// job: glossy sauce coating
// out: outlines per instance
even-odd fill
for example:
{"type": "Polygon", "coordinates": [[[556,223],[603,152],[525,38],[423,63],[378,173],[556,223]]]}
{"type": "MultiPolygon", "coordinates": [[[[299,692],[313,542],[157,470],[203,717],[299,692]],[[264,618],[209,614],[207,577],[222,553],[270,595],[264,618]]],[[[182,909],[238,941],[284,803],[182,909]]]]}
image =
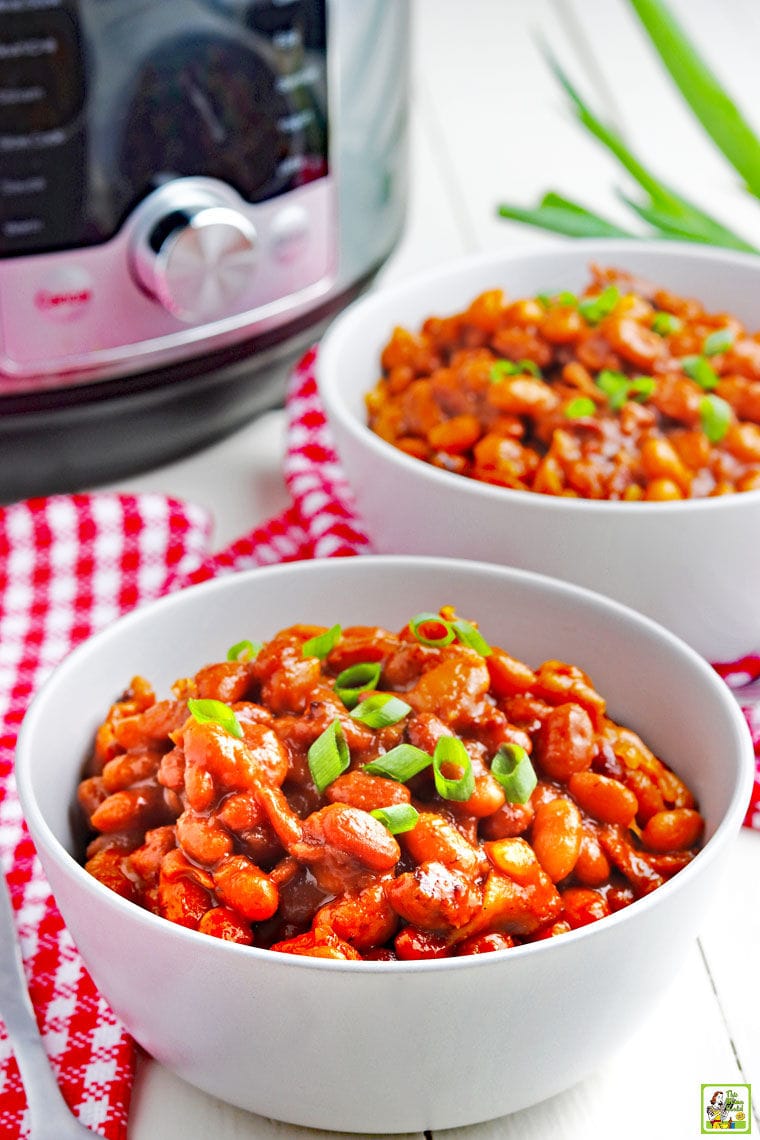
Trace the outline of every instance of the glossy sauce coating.
{"type": "Polygon", "coordinates": [[[481,294],[462,312],[446,317],[430,316],[417,331],[396,327],[382,353],[382,377],[366,398],[369,426],[374,432],[409,455],[457,474],[497,486],[558,496],[627,501],[670,501],[760,489],[760,334],[748,332],[736,316],[706,311],[701,303],[638,280],[620,270],[592,268],[590,281],[582,295],[561,294],[509,300],[498,287],[481,294]]]}
{"type": "MultiPolygon", "coordinates": [[[[704,824],[691,792],[634,732],[608,717],[604,698],[581,668],[553,659],[534,669],[499,648],[458,639],[438,647],[410,624],[397,632],[377,627],[337,628],[331,649],[319,657],[308,650],[325,628],[297,624],[278,633],[252,658],[213,663],[174,684],[171,698],[158,700],[146,679],[136,678],[102,723],[78,798],[91,832],[84,866],[108,887],[159,916],[216,937],[293,954],[352,960],[407,960],[484,953],[558,935],[604,917],[657,888],[695,857],[704,824]],[[315,742],[337,732],[345,747],[343,767],[319,791],[310,759],[315,742]],[[492,766],[502,752],[530,757],[535,786],[523,803],[492,766]],[[364,697],[392,694],[404,701],[392,723],[371,727],[360,718],[364,697]],[[404,780],[375,772],[399,745],[411,745],[425,766],[404,780]],[[353,666],[380,666],[374,689],[347,697],[335,679],[353,666]],[[234,717],[238,735],[219,719],[199,719],[194,700],[217,702],[234,717]],[[441,786],[430,763],[442,741],[464,749],[463,763],[440,764],[441,786]],[[405,828],[394,834],[382,817],[407,813],[405,828]]],[[[440,613],[451,629],[457,615],[446,607],[440,613]]]]}

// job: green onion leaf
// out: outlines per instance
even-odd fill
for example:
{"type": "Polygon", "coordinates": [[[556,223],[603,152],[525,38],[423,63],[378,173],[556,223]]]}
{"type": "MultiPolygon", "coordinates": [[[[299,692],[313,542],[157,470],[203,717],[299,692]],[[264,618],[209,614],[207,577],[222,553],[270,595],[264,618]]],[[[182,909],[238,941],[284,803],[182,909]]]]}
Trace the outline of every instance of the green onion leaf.
{"type": "Polygon", "coordinates": [[[573,419],[586,417],[594,414],[596,410],[596,405],[592,399],[588,397],[579,397],[570,401],[564,408],[564,415],[568,418],[573,419]]]}
{"type": "Polygon", "coordinates": [[[537,784],[537,777],[528,753],[518,744],[511,743],[500,746],[491,763],[491,772],[504,790],[508,801],[512,803],[524,804],[528,801],[537,784]]]}
{"type": "Polygon", "coordinates": [[[320,794],[350,766],[350,752],[339,720],[336,718],[311,745],[308,751],[308,765],[315,785],[320,794]]]}
{"type": "Polygon", "coordinates": [[[674,314],[664,311],[657,311],[652,320],[651,327],[655,332],[662,336],[679,332],[683,326],[682,320],[674,314]]]}
{"type": "Polygon", "coordinates": [[[232,708],[220,701],[213,699],[200,699],[190,698],[187,703],[190,713],[195,721],[200,724],[207,723],[214,723],[219,725],[233,736],[239,739],[243,739],[243,732],[239,722],[232,708]]]}
{"type": "MultiPolygon", "coordinates": [[[[498,208],[498,217],[572,237],[606,237],[633,238],[633,234],[599,215],[577,204],[568,202],[564,205],[558,204],[561,200],[558,195],[551,196],[546,195],[537,207],[523,207],[509,203],[501,203],[498,208]]],[[[552,303],[569,304],[576,302],[561,301],[554,297],[552,303]]]]}
{"type": "Polygon", "coordinates": [[[760,197],[760,141],[738,107],[687,36],[676,17],[661,0],[629,0],[671,77],[703,128],[722,152],[755,196],[760,197]]]}
{"type": "Polygon", "coordinates": [[[262,643],[255,643],[245,638],[229,648],[226,655],[228,661],[249,661],[255,658],[262,647],[262,643]]]}
{"type": "Polygon", "coordinates": [[[436,789],[443,798],[453,801],[464,802],[470,798],[475,788],[475,780],[470,758],[461,740],[457,737],[443,736],[437,741],[433,755],[434,778],[436,789]],[[450,764],[462,769],[462,774],[454,778],[445,776],[442,769],[450,764]]]}
{"type": "Polygon", "coordinates": [[[690,355],[681,359],[682,370],[701,387],[708,391],[714,389],[718,383],[718,377],[710,362],[702,355],[690,355]]]}
{"type": "Polygon", "coordinates": [[[390,778],[404,784],[433,763],[433,757],[424,751],[408,743],[403,743],[364,765],[364,770],[372,774],[390,778]]]}
{"type": "Polygon", "coordinates": [[[495,383],[508,376],[523,375],[527,373],[540,378],[542,374],[540,369],[534,361],[527,359],[522,359],[517,362],[505,359],[499,359],[493,363],[490,372],[490,380],[495,383]]]}
{"type": "Polygon", "coordinates": [[[376,809],[371,810],[369,814],[380,821],[392,835],[400,834],[412,830],[418,822],[419,814],[411,804],[399,803],[376,809]]]}
{"type": "Polygon", "coordinates": [[[341,626],[336,624],[325,632],[309,639],[302,644],[302,652],[303,656],[313,656],[322,660],[328,655],[338,642],[341,632],[341,626]]]}
{"type": "Polygon", "coordinates": [[[470,623],[462,619],[457,619],[451,623],[456,635],[457,639],[463,644],[479,653],[483,658],[491,655],[492,649],[477,628],[470,623]]]}
{"type": "Polygon", "coordinates": [[[451,643],[455,637],[455,633],[449,622],[444,619],[438,614],[427,612],[423,612],[412,618],[409,623],[410,630],[417,641],[426,646],[439,648],[444,647],[451,643]]]}
{"type": "Polygon", "coordinates": [[[351,712],[351,717],[371,728],[380,728],[396,724],[404,718],[411,710],[411,706],[393,694],[377,693],[361,701],[351,712]]]}
{"type": "Polygon", "coordinates": [[[714,394],[709,394],[702,398],[699,406],[701,426],[704,433],[711,443],[719,443],[725,436],[731,423],[733,415],[731,405],[720,397],[714,394]]]}
{"type": "Polygon", "coordinates": [[[360,694],[364,691],[376,689],[381,675],[382,665],[378,662],[368,662],[366,663],[358,663],[343,670],[335,679],[335,689],[346,708],[351,709],[355,707],[358,702],[360,694]]]}
{"type": "MultiPolygon", "coordinates": [[[[753,246],[678,193],[651,172],[626,145],[622,137],[600,120],[582,98],[549,50],[545,48],[544,53],[550,66],[570,101],[582,126],[607,149],[649,195],[651,206],[639,206],[624,195],[619,195],[637,214],[667,237],[677,236],[727,247],[753,251],[753,246]]],[[[566,233],[582,233],[581,229],[572,230],[572,220],[566,223],[567,228],[562,230],[559,225],[545,226],[566,233]]],[[[542,223],[527,216],[524,221],[534,224],[542,223]]],[[[565,211],[565,218],[571,218],[570,211],[565,211]]],[[[593,236],[589,229],[586,236],[593,236]]]]}
{"type": "Polygon", "coordinates": [[[707,357],[726,352],[733,345],[735,337],[734,330],[724,327],[714,331],[705,338],[702,348],[703,355],[707,357]]]}
{"type": "Polygon", "coordinates": [[[621,294],[617,286],[611,284],[596,296],[584,297],[578,302],[578,310],[590,325],[595,325],[612,312],[620,299],[621,294]]]}

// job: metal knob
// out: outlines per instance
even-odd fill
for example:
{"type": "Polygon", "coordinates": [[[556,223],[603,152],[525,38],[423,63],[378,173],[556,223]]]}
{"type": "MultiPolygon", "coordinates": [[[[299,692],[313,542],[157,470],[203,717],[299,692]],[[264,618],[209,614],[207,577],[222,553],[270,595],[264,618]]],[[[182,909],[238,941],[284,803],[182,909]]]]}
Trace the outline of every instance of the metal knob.
{"type": "Polygon", "coordinates": [[[200,195],[196,201],[180,202],[159,190],[155,193],[138,226],[132,246],[132,270],[140,286],[180,320],[189,323],[197,323],[234,312],[236,302],[248,285],[257,260],[255,228],[242,213],[210,196],[200,195]]]}

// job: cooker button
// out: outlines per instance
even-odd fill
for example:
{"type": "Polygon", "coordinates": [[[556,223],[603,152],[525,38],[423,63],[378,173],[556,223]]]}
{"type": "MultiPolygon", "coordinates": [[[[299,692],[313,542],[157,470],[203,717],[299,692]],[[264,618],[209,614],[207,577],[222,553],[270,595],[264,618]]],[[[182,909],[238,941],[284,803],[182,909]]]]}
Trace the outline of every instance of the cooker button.
{"type": "Polygon", "coordinates": [[[137,236],[132,252],[133,271],[141,287],[178,318],[188,323],[200,322],[232,312],[249,283],[257,261],[257,239],[255,229],[245,216],[226,205],[204,205],[173,209],[137,236]]]}

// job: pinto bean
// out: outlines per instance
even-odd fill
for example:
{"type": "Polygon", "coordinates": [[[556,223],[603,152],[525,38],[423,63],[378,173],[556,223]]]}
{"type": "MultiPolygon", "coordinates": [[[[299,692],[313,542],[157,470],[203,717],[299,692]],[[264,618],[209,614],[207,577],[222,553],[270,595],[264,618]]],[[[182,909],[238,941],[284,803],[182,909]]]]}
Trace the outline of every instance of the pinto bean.
{"type": "Polygon", "coordinates": [[[586,813],[603,822],[629,826],[635,818],[639,807],[637,797],[621,781],[587,770],[573,773],[569,776],[568,787],[573,797],[581,808],[586,813]]]}
{"type": "Polygon", "coordinates": [[[580,854],[583,832],[580,812],[572,800],[559,796],[552,801],[539,804],[536,810],[531,830],[531,842],[537,858],[544,870],[555,883],[565,879],[573,870],[580,854]]]}
{"type": "Polygon", "coordinates": [[[262,921],[273,916],[278,908],[279,896],[278,889],[270,877],[242,854],[228,854],[222,858],[213,871],[214,888],[221,901],[248,920],[254,922],[262,921]]]}
{"type": "Polygon", "coordinates": [[[686,808],[678,808],[659,812],[651,816],[642,831],[642,841],[648,849],[660,853],[683,850],[694,846],[701,836],[705,823],[699,812],[686,808]]]}
{"type": "Polygon", "coordinates": [[[536,737],[535,743],[537,759],[544,772],[553,779],[566,782],[573,773],[589,769],[597,750],[593,725],[587,712],[577,704],[565,703],[554,707],[542,723],[536,737]]]}
{"type": "Polygon", "coordinates": [[[385,894],[394,911],[412,925],[426,930],[441,931],[460,928],[468,922],[480,908],[481,892],[473,881],[459,870],[434,862],[423,862],[412,871],[399,875],[385,886],[385,894]]]}

